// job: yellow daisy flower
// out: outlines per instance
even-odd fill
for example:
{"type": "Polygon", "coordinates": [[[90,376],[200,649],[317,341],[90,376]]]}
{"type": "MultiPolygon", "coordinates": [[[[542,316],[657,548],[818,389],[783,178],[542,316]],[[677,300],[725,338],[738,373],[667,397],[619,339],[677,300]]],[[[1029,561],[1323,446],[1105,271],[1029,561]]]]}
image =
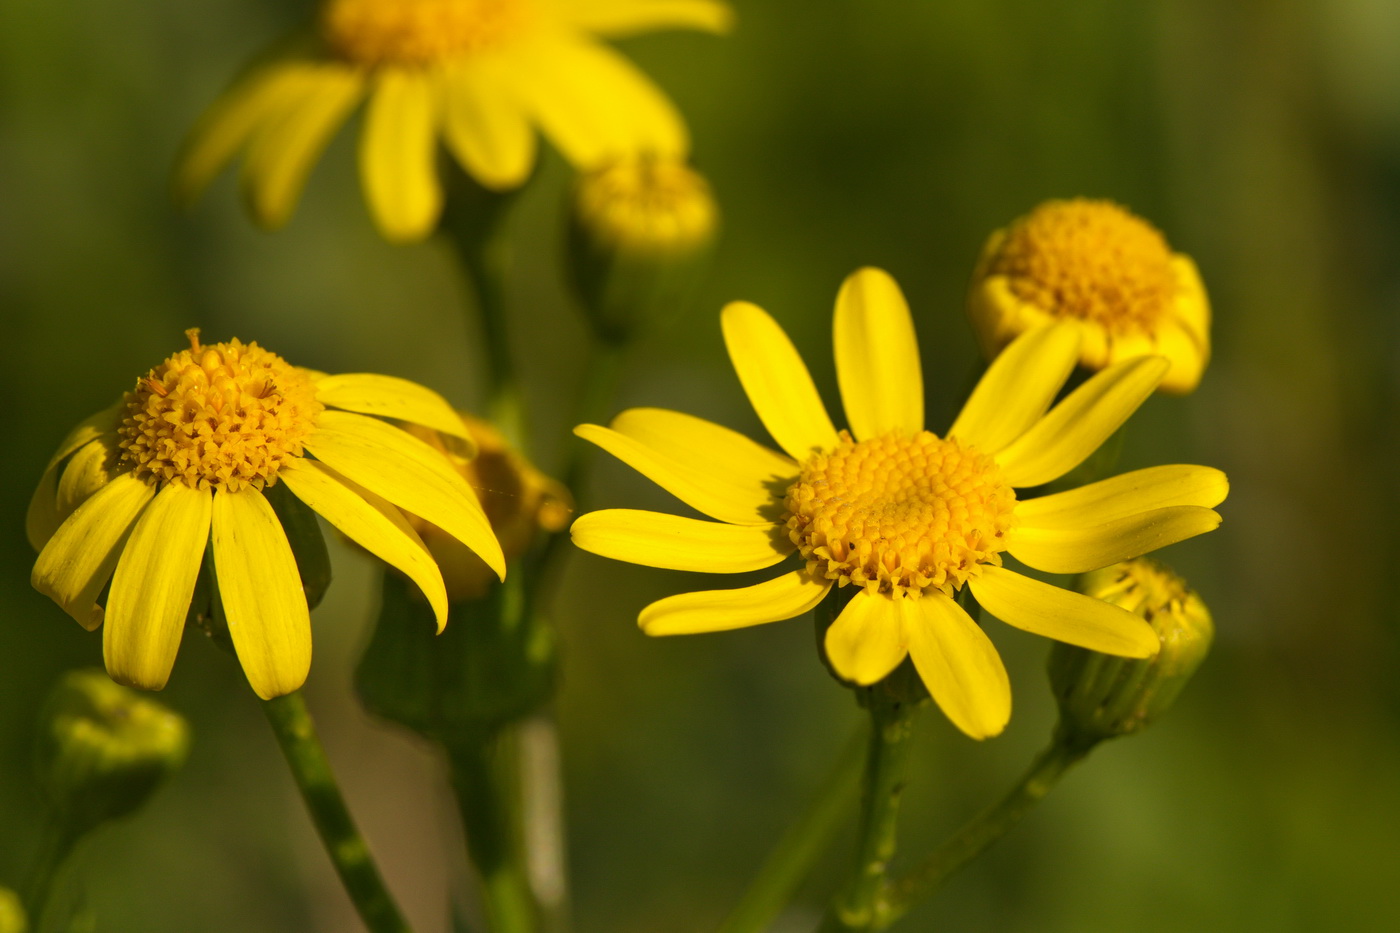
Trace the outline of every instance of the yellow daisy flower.
{"type": "Polygon", "coordinates": [[[443,204],[436,162],[439,136],[460,165],[485,187],[506,191],[527,179],[536,160],[536,125],[576,167],[593,168],[619,157],[642,153],[682,157],[690,146],[683,120],[667,97],[627,59],[598,40],[670,27],[725,32],[732,18],[728,7],[713,0],[322,0],[315,29],[237,80],[196,125],[176,168],[176,197],[192,200],[240,150],[244,151],[243,184],[256,221],[274,229],[289,219],[309,171],[330,138],[363,98],[369,100],[359,148],[362,181],[373,217],[387,239],[415,240],[432,231],[443,204]]]}
{"type": "Polygon", "coordinates": [[[265,699],[293,692],[306,680],[312,654],[309,611],[289,540],[262,489],[279,483],[351,539],[411,578],[431,601],[440,631],[447,618],[447,597],[439,569],[400,509],[429,520],[471,548],[503,578],[506,562],[474,491],[440,453],[383,418],[427,426],[468,443],[462,421],[438,394],[407,380],[372,374],[326,375],[297,367],[253,343],[201,344],[196,330],[188,332],[191,345],[151,370],[116,405],[84,421],[59,445],[31,502],[27,522],[29,540],[39,551],[31,582],[90,631],[104,624],[103,646],[107,672],[120,683],[160,690],[170,675],[207,546],[231,640],[254,691],[265,699]],[[110,581],[104,607],[96,604],[110,581]]]}
{"type": "Polygon", "coordinates": [[[1071,321],[1080,331],[1080,362],[1094,371],[1143,354],[1163,355],[1171,364],[1160,390],[1178,394],[1190,393],[1199,383],[1210,356],[1210,307],[1199,272],[1190,257],[1172,252],[1163,235],[1147,222],[1110,201],[1080,199],[1048,201],[988,239],[973,277],[969,295],[969,315],[989,360],[1017,335],[1056,320],[1071,321]]]}
{"type": "Polygon", "coordinates": [[[725,341],[745,392],[783,454],[706,420],[663,409],[626,410],[607,427],[583,424],[575,430],[717,522],[627,509],[602,510],[579,517],[571,531],[579,547],[604,556],[669,569],[738,573],[773,566],[798,551],[805,565],[754,587],[673,595],[645,607],[638,621],[647,634],[666,635],[725,630],[795,617],[815,608],[835,585],[860,587],[824,636],[832,668],[853,684],[874,685],[910,656],[934,700],[960,729],[976,739],[1000,733],[1010,716],[1007,674],[991,641],[952,597],[966,584],[984,608],[1008,624],[1061,641],[1116,655],[1145,658],[1157,651],[1158,637],[1142,619],[1116,606],[1041,582],[1002,566],[1002,553],[1050,574],[1093,570],[1216,528],[1228,482],[1218,469],[1184,465],[1144,469],[1061,493],[1020,499],[1015,490],[1043,486],[1080,464],[1151,394],[1170,367],[1166,359],[1147,355],[1112,365],[1051,406],[1079,357],[1079,329],[1060,323],[1020,336],[993,362],[944,437],[924,430],[922,378],[912,320],[897,283],[881,270],[863,269],[846,279],[836,301],[834,335],[838,379],[850,430],[836,430],[802,361],[778,323],[752,303],[733,302],[721,313],[725,341]]]}

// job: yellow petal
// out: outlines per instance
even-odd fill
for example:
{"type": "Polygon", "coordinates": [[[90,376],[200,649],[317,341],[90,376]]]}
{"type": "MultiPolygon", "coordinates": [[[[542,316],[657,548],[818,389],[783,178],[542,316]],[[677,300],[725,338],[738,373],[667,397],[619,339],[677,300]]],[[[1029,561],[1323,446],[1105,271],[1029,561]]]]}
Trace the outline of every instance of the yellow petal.
{"type": "Polygon", "coordinates": [[[744,525],[770,525],[777,520],[784,491],[799,472],[796,463],[740,434],[697,417],[663,409],[643,408],[627,410],[615,418],[610,429],[595,425],[578,425],[574,433],[608,451],[692,507],[721,521],[744,525]]]}
{"type": "Polygon", "coordinates": [[[117,477],[99,490],[62,523],[41,551],[32,570],[31,581],[36,589],[53,599],[73,618],[91,631],[101,625],[102,615],[94,602],[112,573],[133,525],[154,494],[153,486],[127,473],[117,477]]]}
{"type": "Polygon", "coordinates": [[[371,95],[360,142],[360,166],[362,181],[373,217],[381,233],[391,241],[419,240],[433,230],[442,207],[442,192],[436,169],[438,106],[436,89],[428,71],[392,69],[383,70],[371,95]]]}
{"type": "Polygon", "coordinates": [[[609,509],[584,514],[571,527],[572,542],[583,550],[606,557],[658,568],[718,573],[736,573],[766,568],[780,562],[795,549],[782,525],[731,525],[641,510],[609,509]]]}
{"type": "Polygon", "coordinates": [[[1058,404],[1036,424],[995,456],[1009,482],[1016,487],[1038,486],[1062,476],[1092,454],[1153,392],[1169,368],[1168,360],[1155,356],[1143,356],[1117,363],[1092,377],[1058,404]]]}
{"type": "Polygon", "coordinates": [[[1008,540],[1008,550],[1016,558],[1031,567],[1050,573],[1083,573],[1146,554],[1163,547],[1215,529],[1222,518],[1211,509],[1194,506],[1175,506],[1144,512],[1099,525],[1044,527],[1017,526],[1008,540]]]}
{"type": "Polygon", "coordinates": [[[462,166],[485,187],[496,190],[506,190],[519,186],[527,179],[534,165],[537,147],[535,131],[518,102],[487,80],[491,75],[482,68],[464,66],[447,73],[443,103],[443,129],[446,143],[462,166]]]}
{"type": "Polygon", "coordinates": [[[559,11],[564,19],[573,26],[600,35],[615,38],[664,29],[692,29],[720,34],[727,32],[732,28],[734,16],[730,6],[711,0],[563,0],[559,4],[559,11]]]}
{"type": "Polygon", "coordinates": [[[888,595],[861,591],[854,596],[827,630],[824,641],[826,655],[833,668],[843,679],[862,686],[875,684],[890,674],[903,660],[908,653],[896,600],[888,595]]]}
{"type": "Polygon", "coordinates": [[[974,595],[986,610],[1008,624],[1036,634],[1103,653],[1129,657],[1150,657],[1157,652],[1160,642],[1150,625],[1134,614],[1109,603],[1038,581],[1001,567],[984,566],[980,575],[969,580],[974,595]]]}
{"type": "Polygon", "coordinates": [[[915,332],[907,303],[895,280],[882,270],[864,267],[846,279],[837,296],[834,323],[835,358],[839,385],[848,423],[857,441],[892,432],[912,435],[924,429],[924,399],[920,360],[915,332]]]}
{"type": "Polygon", "coordinates": [[[391,376],[367,373],[328,375],[315,383],[317,399],[329,407],[419,424],[463,440],[470,448],[467,456],[474,456],[475,446],[461,417],[441,395],[415,382],[391,376]]]}
{"type": "Polygon", "coordinates": [[[58,515],[64,519],[111,479],[115,457],[118,452],[116,434],[103,436],[79,449],[62,468],[55,501],[58,515]]]}
{"type": "Polygon", "coordinates": [[[446,531],[478,555],[503,580],[507,569],[501,547],[476,496],[462,476],[453,469],[444,455],[411,435],[384,422],[356,413],[328,410],[321,413],[315,432],[305,441],[307,450],[345,477],[446,531]]]}
{"type": "Polygon", "coordinates": [[[975,446],[984,452],[995,454],[1022,434],[1043,416],[1075,366],[1079,355],[1080,336],[1077,328],[1067,322],[1042,326],[1026,332],[1017,338],[998,354],[980,380],[948,433],[975,446]]]}
{"type": "Polygon", "coordinates": [[[162,487],[136,523],[115,570],[105,615],[103,647],[107,671],[115,681],[142,689],[159,690],[166,685],[177,654],[191,600],[209,539],[213,496],[209,490],[198,490],[180,483],[171,483],[162,487]]]}
{"type": "Polygon", "coordinates": [[[26,536],[36,551],[41,549],[68,515],[58,510],[57,505],[59,467],[65,459],[84,446],[115,430],[125,410],[125,401],[119,402],[87,418],[69,432],[50,459],[29,504],[26,520],[26,536]]]}
{"type": "Polygon", "coordinates": [[[950,598],[937,592],[918,597],[897,600],[910,654],[923,682],[940,708],[957,727],[970,737],[980,740],[1002,733],[1011,715],[1011,694],[1008,675],[995,647],[982,629],[950,598]]]}
{"type": "Polygon", "coordinates": [[[838,444],[838,437],[809,373],[793,344],[775,320],[759,307],[747,302],[731,302],[722,311],[722,327],[729,355],[751,404],[769,432],[782,448],[796,460],[803,461],[815,451],[832,449],[838,444]]]}
{"type": "Polygon", "coordinates": [[[292,549],[272,507],[260,491],[249,487],[233,494],[222,490],[213,495],[212,536],[216,577],[230,636],[253,691],[264,700],[293,692],[302,686],[309,671],[312,645],[309,612],[292,549]]]}
{"type": "Polygon", "coordinates": [[[1045,528],[1101,525],[1148,511],[1175,506],[1198,506],[1211,509],[1225,500],[1229,489],[1227,476],[1219,469],[1193,465],[1163,465],[1134,471],[1074,489],[1017,502],[1015,508],[1016,517],[1023,527],[1045,528]]]}
{"type": "Polygon", "coordinates": [[[689,634],[729,630],[793,618],[809,611],[819,604],[832,585],[831,581],[813,579],[802,569],[759,584],[743,588],[685,593],[663,599],[648,605],[639,615],[639,625],[646,634],[655,636],[689,634]]]}
{"type": "Polygon", "coordinates": [[[293,212],[311,169],[333,135],[363,95],[363,79],[359,72],[342,65],[305,62],[287,66],[289,73],[272,111],[265,115],[249,146],[242,170],[243,187],[255,221],[268,229],[277,229],[285,224],[293,212]]]}
{"type": "Polygon", "coordinates": [[[448,613],[448,598],[440,570],[418,535],[395,506],[367,489],[340,476],[323,463],[306,459],[288,461],[278,474],[295,495],[349,538],[414,581],[427,598],[435,613],[438,632],[446,626],[448,613]]]}

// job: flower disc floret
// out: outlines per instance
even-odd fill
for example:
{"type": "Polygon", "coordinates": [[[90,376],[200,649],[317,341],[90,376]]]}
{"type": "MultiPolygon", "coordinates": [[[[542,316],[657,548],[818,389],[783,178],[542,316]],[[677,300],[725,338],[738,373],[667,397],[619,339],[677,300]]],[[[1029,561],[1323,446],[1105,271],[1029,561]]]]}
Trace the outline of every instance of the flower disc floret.
{"type": "Polygon", "coordinates": [[[194,488],[236,492],[248,486],[260,489],[275,483],[278,471],[287,460],[303,456],[303,446],[324,406],[318,401],[315,387],[307,373],[254,343],[244,344],[237,339],[208,346],[200,345],[197,331],[190,331],[191,349],[176,353],[148,373],[125,398],[126,413],[118,428],[120,460],[130,465],[136,476],[155,484],[182,483],[194,488]]]}
{"type": "Polygon", "coordinates": [[[347,60],[365,66],[392,65],[428,65],[448,61],[491,44],[516,24],[521,14],[521,0],[327,0],[321,6],[320,27],[323,37],[333,51],[347,60]]]}
{"type": "Polygon", "coordinates": [[[911,437],[892,433],[857,443],[844,431],[838,447],[812,456],[785,497],[788,535],[806,560],[809,573],[845,585],[852,582],[870,591],[916,596],[931,588],[950,595],[987,564],[998,565],[1012,526],[1015,494],[992,458],[957,440],[921,431],[911,437]]]}

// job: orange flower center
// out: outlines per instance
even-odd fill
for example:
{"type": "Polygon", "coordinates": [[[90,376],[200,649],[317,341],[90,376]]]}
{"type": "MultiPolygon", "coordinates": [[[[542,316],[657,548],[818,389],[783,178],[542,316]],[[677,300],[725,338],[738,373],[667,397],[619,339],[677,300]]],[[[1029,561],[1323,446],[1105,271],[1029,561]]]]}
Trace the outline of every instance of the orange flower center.
{"type": "Polygon", "coordinates": [[[418,66],[441,63],[491,44],[518,25],[522,14],[522,0],[323,0],[320,15],[320,32],[332,50],[350,62],[366,66],[391,65],[418,66]]]}
{"type": "Polygon", "coordinates": [[[958,442],[923,431],[911,437],[892,434],[856,443],[844,432],[836,449],[812,456],[785,498],[787,532],[808,562],[808,572],[843,585],[854,583],[872,591],[917,595],[931,588],[950,595],[988,563],[997,565],[1013,520],[1015,494],[992,458],[958,442]]]}
{"type": "Polygon", "coordinates": [[[274,483],[283,462],[303,456],[303,446],[324,406],[317,400],[315,387],[307,373],[255,344],[237,341],[201,346],[197,330],[187,331],[192,348],[175,354],[145,375],[125,397],[127,413],[118,429],[121,457],[138,476],[154,483],[181,482],[196,488],[220,488],[235,492],[249,485],[259,489],[274,483]]]}

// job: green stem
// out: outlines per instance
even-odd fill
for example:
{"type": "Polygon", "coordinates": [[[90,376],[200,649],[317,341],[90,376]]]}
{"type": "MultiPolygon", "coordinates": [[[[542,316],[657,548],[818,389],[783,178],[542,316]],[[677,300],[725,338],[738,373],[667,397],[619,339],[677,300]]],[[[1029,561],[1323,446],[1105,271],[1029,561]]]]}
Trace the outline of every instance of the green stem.
{"type": "Polygon", "coordinates": [[[298,691],[288,695],[264,702],[262,706],[294,777],[323,845],[366,928],[374,933],[408,933],[410,928],[403,918],[347,808],[303,698],[298,691]]]}
{"type": "Polygon", "coordinates": [[[537,910],[528,877],[522,835],[518,747],[510,727],[475,742],[461,742],[448,749],[453,775],[453,782],[470,855],[481,877],[483,900],[488,929],[494,933],[533,933],[538,927],[537,910]]]}
{"type": "Polygon", "coordinates": [[[43,915],[60,871],[82,835],[67,821],[52,814],[43,831],[21,899],[29,921],[30,928],[36,931],[42,929],[43,915]]]}
{"type": "Polygon", "coordinates": [[[1055,739],[1035,760],[1016,786],[999,802],[974,817],[954,836],[906,876],[889,885],[877,921],[876,929],[883,929],[900,918],[918,902],[933,894],[956,872],[977,857],[1019,823],[1024,816],[1049,793],[1068,769],[1088,754],[1093,745],[1071,741],[1058,729],[1055,739]]]}
{"type": "Polygon", "coordinates": [[[799,818],[784,834],[775,846],[738,904],[720,928],[720,933],[758,933],[768,928],[790,901],[818,858],[825,852],[856,796],[867,740],[861,731],[847,746],[816,796],[799,818]]]}

